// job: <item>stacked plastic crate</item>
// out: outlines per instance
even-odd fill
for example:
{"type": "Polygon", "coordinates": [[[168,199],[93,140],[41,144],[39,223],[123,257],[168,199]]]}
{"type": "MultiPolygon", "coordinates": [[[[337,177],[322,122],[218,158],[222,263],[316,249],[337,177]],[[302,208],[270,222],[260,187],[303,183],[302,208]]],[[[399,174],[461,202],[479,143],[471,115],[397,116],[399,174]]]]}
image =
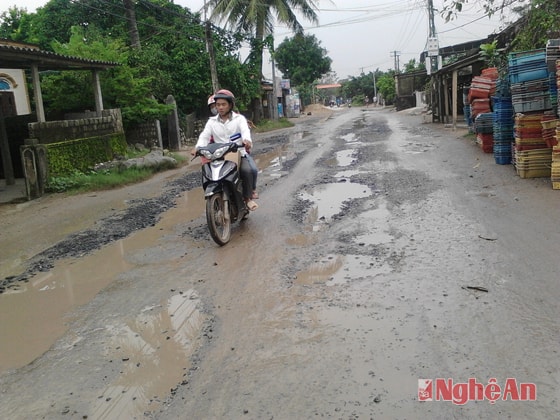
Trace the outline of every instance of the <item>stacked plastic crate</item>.
{"type": "Polygon", "coordinates": [[[512,95],[512,101],[515,112],[524,113],[547,110],[551,109],[550,86],[549,72],[547,66],[545,50],[542,49],[528,51],[515,53],[510,53],[508,61],[512,95]]]}
{"type": "Polygon", "coordinates": [[[464,88],[463,89],[463,113],[465,121],[468,127],[469,127],[469,131],[472,132],[473,127],[473,123],[471,111],[471,106],[468,100],[470,87],[466,87],[464,88]]]}
{"type": "Polygon", "coordinates": [[[492,98],[493,118],[493,151],[495,160],[497,164],[510,164],[512,161],[513,153],[514,131],[514,115],[512,103],[510,83],[507,77],[505,78],[499,78],[496,82],[496,94],[492,98]]]}
{"type": "Polygon", "coordinates": [[[553,109],[557,109],[558,105],[558,92],[557,79],[556,72],[551,72],[549,75],[549,93],[551,105],[552,110],[553,109]]]}
{"type": "Polygon", "coordinates": [[[541,120],[542,131],[542,135],[543,139],[548,147],[551,148],[557,144],[556,130],[559,120],[555,116],[551,115],[543,115],[543,118],[541,120]]]}
{"type": "Polygon", "coordinates": [[[493,97],[493,151],[496,164],[511,164],[512,160],[512,148],[514,140],[514,116],[511,95],[507,95],[505,91],[499,96],[493,97]]]}
{"type": "Polygon", "coordinates": [[[471,83],[467,99],[467,101],[470,105],[471,121],[475,121],[477,116],[484,113],[492,113],[490,99],[495,94],[496,88],[496,81],[498,77],[498,73],[496,68],[486,68],[488,69],[483,69],[481,75],[473,77],[471,83]]]}
{"type": "Polygon", "coordinates": [[[475,119],[474,126],[475,131],[477,140],[477,143],[482,149],[485,153],[493,153],[493,128],[494,116],[492,112],[479,114],[475,119]]]}
{"type": "Polygon", "coordinates": [[[547,42],[545,52],[546,50],[546,59],[547,67],[549,71],[554,73],[556,70],[556,62],[560,57],[560,39],[549,39],[547,42]]]}
{"type": "MultiPolygon", "coordinates": [[[[552,151],[551,178],[553,189],[560,189],[560,124],[557,122],[555,134],[556,145],[553,145],[552,151]]],[[[554,60],[554,65],[557,87],[560,86],[560,40],[550,40],[547,44],[547,62],[550,70],[552,60],[554,60]]],[[[560,115],[560,108],[556,114],[560,115]]]]}
{"type": "Polygon", "coordinates": [[[543,136],[541,122],[554,118],[552,107],[550,91],[550,77],[546,57],[546,49],[539,49],[509,54],[508,60],[513,109],[517,113],[514,126],[515,134],[515,146],[514,163],[518,174],[523,178],[543,177],[550,176],[550,171],[552,152],[543,136]]]}
{"type": "Polygon", "coordinates": [[[550,176],[552,155],[551,150],[547,145],[542,136],[542,123],[543,118],[548,118],[541,114],[528,115],[517,113],[515,119],[515,148],[514,163],[518,175],[523,178],[528,178],[545,177],[550,176]]]}
{"type": "Polygon", "coordinates": [[[552,185],[553,189],[560,189],[560,144],[553,147],[552,156],[551,173],[551,177],[552,185]]]}

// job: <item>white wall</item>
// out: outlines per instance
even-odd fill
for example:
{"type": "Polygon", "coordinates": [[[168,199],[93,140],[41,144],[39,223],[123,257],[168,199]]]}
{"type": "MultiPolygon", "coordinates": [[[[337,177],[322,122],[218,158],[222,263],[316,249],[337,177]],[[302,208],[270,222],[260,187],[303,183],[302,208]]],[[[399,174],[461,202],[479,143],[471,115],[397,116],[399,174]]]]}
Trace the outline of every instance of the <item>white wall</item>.
{"type": "Polygon", "coordinates": [[[31,109],[26,82],[24,70],[16,69],[0,69],[0,79],[7,81],[11,88],[8,90],[14,93],[17,115],[26,115],[31,113],[31,109]]]}

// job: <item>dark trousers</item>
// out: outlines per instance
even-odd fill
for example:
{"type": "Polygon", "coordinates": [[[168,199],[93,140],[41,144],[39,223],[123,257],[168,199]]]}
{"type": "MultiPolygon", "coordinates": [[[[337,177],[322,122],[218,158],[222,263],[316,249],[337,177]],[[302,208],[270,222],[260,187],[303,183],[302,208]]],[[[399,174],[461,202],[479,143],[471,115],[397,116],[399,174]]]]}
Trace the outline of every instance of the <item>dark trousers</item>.
{"type": "Polygon", "coordinates": [[[240,174],[243,184],[243,197],[246,199],[251,199],[252,195],[254,182],[253,181],[253,170],[250,163],[246,157],[242,157],[241,160],[240,174]]]}

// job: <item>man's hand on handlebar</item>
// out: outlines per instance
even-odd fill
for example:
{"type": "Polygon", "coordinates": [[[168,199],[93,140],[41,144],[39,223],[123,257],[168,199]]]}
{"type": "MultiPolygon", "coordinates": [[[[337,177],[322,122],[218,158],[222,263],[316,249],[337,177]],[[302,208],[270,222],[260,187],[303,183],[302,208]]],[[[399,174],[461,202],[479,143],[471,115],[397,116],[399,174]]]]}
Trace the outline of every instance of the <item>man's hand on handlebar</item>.
{"type": "Polygon", "coordinates": [[[252,143],[251,142],[247,140],[243,140],[243,143],[246,151],[249,152],[250,152],[252,145],[252,143]]]}

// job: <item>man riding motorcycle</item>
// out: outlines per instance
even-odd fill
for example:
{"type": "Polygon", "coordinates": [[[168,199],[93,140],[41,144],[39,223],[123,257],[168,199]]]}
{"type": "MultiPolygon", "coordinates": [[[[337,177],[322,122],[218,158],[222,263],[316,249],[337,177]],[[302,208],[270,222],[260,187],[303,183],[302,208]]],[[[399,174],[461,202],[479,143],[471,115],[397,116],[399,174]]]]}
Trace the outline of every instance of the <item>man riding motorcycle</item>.
{"type": "Polygon", "coordinates": [[[243,198],[249,210],[255,210],[259,207],[253,198],[254,177],[253,170],[247,157],[252,145],[251,133],[246,118],[242,115],[233,111],[235,102],[235,98],[232,92],[226,89],[222,89],[214,94],[214,100],[218,114],[209,118],[204,129],[200,134],[196,145],[195,150],[208,145],[212,138],[215,143],[228,143],[236,140],[241,139],[245,147],[240,149],[241,154],[240,175],[243,182],[243,198]]]}

